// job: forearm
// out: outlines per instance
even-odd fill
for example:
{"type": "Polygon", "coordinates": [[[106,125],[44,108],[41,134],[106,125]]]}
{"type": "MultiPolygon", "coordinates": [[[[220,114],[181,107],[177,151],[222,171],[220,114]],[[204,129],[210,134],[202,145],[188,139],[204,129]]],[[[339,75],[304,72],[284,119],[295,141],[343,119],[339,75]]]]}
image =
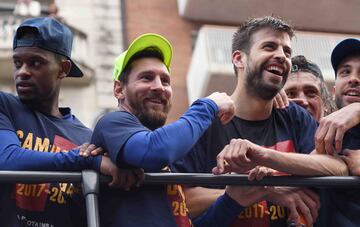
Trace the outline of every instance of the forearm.
{"type": "Polygon", "coordinates": [[[267,149],[266,153],[264,160],[259,164],[283,172],[289,173],[294,175],[315,176],[341,176],[348,175],[348,169],[346,163],[338,156],[333,156],[314,153],[309,154],[291,153],[279,152],[271,149],[267,149]]]}
{"type": "Polygon", "coordinates": [[[97,157],[83,158],[78,155],[78,150],[72,150],[68,152],[59,152],[55,153],[45,152],[40,152],[28,150],[16,146],[12,146],[4,150],[0,151],[3,155],[0,155],[0,170],[18,170],[41,171],[77,171],[85,169],[94,169],[99,170],[99,164],[94,164],[92,159],[98,159],[100,164],[101,157],[97,157]]]}
{"type": "Polygon", "coordinates": [[[220,196],[224,194],[225,190],[223,189],[215,189],[199,187],[186,187],[184,191],[185,195],[187,208],[189,209],[190,214],[193,218],[197,217],[208,209],[220,196]]]}
{"type": "Polygon", "coordinates": [[[123,158],[126,163],[149,171],[158,170],[171,163],[181,158],[187,154],[200,137],[211,124],[217,113],[218,109],[215,103],[207,98],[194,103],[190,108],[179,120],[175,122],[150,132],[146,131],[139,132],[130,137],[123,149],[123,158]]]}
{"type": "Polygon", "coordinates": [[[20,147],[18,139],[14,132],[4,130],[0,130],[0,136],[2,139],[0,142],[0,170],[17,170],[40,171],[76,171],[88,168],[93,169],[99,170],[100,167],[101,157],[97,157],[83,158],[78,155],[79,149],[70,150],[69,152],[58,152],[54,153],[50,152],[43,152],[30,150],[20,147]]]}
{"type": "Polygon", "coordinates": [[[208,210],[198,217],[192,220],[195,227],[206,227],[229,226],[232,222],[245,208],[240,205],[234,200],[232,199],[225,193],[216,200],[216,201],[208,210]]]}

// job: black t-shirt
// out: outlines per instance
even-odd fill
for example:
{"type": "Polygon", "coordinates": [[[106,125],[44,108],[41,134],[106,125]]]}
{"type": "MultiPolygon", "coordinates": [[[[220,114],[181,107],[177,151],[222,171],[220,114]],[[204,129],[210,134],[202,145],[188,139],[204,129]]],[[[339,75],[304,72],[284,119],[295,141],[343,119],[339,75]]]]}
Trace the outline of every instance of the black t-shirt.
{"type": "MultiPolygon", "coordinates": [[[[314,148],[314,137],[317,125],[314,119],[302,108],[291,102],[289,107],[283,110],[274,110],[268,119],[260,121],[248,121],[235,117],[231,122],[224,126],[217,119],[205,133],[187,156],[182,160],[175,163],[171,168],[177,172],[187,172],[210,173],[213,167],[216,166],[216,155],[234,138],[243,138],[262,146],[274,149],[283,152],[310,153],[314,148]]],[[[250,206],[243,212],[238,217],[231,226],[286,226],[287,216],[284,207],[264,201],[250,206]]]]}

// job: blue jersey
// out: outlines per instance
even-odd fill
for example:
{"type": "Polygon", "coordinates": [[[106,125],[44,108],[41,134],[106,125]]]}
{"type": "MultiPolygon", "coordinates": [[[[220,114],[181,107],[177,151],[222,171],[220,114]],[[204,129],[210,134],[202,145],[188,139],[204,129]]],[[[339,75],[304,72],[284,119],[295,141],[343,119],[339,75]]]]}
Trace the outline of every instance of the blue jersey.
{"type": "MultiPolygon", "coordinates": [[[[69,108],[61,108],[60,111],[65,118],[59,118],[51,116],[32,110],[22,103],[16,96],[0,92],[0,129],[2,133],[16,134],[18,138],[18,149],[14,149],[14,153],[9,152],[2,146],[0,154],[1,169],[20,170],[77,170],[85,168],[99,169],[99,158],[93,158],[87,159],[79,157],[73,149],[85,142],[90,142],[91,135],[91,131],[72,115],[69,108]]],[[[86,226],[86,221],[83,200],[80,189],[69,183],[45,183],[43,184],[2,184],[1,189],[2,191],[0,201],[0,214],[1,226],[7,226],[11,227],[22,226],[86,226]]],[[[7,143],[2,140],[1,144],[7,143]]]]}
{"type": "MultiPolygon", "coordinates": [[[[349,188],[327,188],[322,190],[321,191],[321,202],[320,215],[316,224],[316,226],[320,227],[324,226],[331,227],[337,227],[341,226],[348,227],[356,227],[360,226],[360,198],[359,189],[349,188]]],[[[347,131],[344,136],[342,145],[343,149],[347,149],[360,150],[360,124],[347,131]]]]}
{"type": "MultiPolygon", "coordinates": [[[[130,113],[123,111],[112,112],[105,115],[96,125],[92,138],[92,143],[105,149],[109,154],[110,158],[120,166],[124,167],[129,165],[145,169],[147,171],[154,171],[159,172],[163,168],[185,155],[196,142],[205,130],[210,126],[212,121],[215,117],[218,109],[215,103],[208,99],[202,99],[195,102],[185,114],[177,121],[152,131],[141,124],[137,117],[130,113]]],[[[191,225],[184,199],[184,195],[179,185],[156,185],[152,186],[147,185],[127,191],[113,190],[107,188],[102,188],[102,195],[100,199],[100,214],[101,226],[121,226],[125,227],[152,226],[161,226],[165,227],[178,226],[187,227],[191,225]]]]}
{"type": "MultiPolygon", "coordinates": [[[[215,121],[189,153],[186,158],[175,163],[171,168],[179,172],[189,172],[210,173],[216,164],[216,158],[218,154],[233,138],[241,138],[246,139],[256,144],[283,152],[287,152],[310,153],[314,148],[314,136],[317,126],[315,120],[302,108],[291,102],[289,107],[283,110],[273,110],[271,115],[268,119],[260,121],[248,121],[236,117],[229,123],[225,126],[221,124],[219,120],[215,121]]],[[[264,227],[269,226],[286,226],[287,216],[284,207],[264,201],[247,208],[242,212],[235,214],[229,213],[230,216],[223,215],[221,219],[218,217],[212,220],[211,216],[217,216],[213,213],[205,213],[194,221],[194,225],[205,226],[260,226],[264,227]]],[[[212,208],[207,212],[213,212],[212,208]]]]}

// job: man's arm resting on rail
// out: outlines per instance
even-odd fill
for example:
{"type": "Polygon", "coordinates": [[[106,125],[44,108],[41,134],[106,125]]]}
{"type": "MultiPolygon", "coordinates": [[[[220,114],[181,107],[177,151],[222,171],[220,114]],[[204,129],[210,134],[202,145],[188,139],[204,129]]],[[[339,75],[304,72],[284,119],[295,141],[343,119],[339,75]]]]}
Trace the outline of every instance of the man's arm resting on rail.
{"type": "Polygon", "coordinates": [[[16,170],[39,171],[76,171],[88,168],[91,169],[100,170],[100,166],[102,158],[101,156],[83,158],[78,155],[80,149],[74,149],[67,152],[48,152],[36,151],[22,148],[15,132],[8,130],[0,130],[0,170],[16,170]]]}
{"type": "Polygon", "coordinates": [[[265,166],[279,171],[297,175],[313,176],[332,175],[341,176],[350,174],[349,173],[346,163],[338,156],[333,156],[322,154],[318,154],[314,150],[310,155],[306,154],[281,152],[271,149],[259,146],[247,140],[241,139],[234,139],[217,155],[217,165],[213,170],[213,174],[220,174],[228,172],[233,172],[244,173],[258,166],[265,166]]]}

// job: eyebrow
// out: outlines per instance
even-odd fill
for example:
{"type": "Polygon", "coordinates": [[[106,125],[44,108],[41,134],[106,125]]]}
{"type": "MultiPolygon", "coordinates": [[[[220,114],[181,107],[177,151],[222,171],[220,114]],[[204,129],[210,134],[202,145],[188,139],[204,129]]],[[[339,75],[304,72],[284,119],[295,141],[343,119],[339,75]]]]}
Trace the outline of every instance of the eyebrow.
{"type": "MultiPolygon", "coordinates": [[[[147,74],[158,74],[152,70],[147,70],[146,71],[142,71],[138,74],[140,75],[147,74]]],[[[164,72],[161,73],[159,74],[170,78],[170,74],[166,73],[162,73],[164,72]]]]}
{"type": "Polygon", "coordinates": [[[284,47],[283,45],[283,49],[288,52],[292,55],[293,51],[293,49],[289,46],[285,45],[284,47]]]}
{"type": "MultiPolygon", "coordinates": [[[[32,58],[37,58],[47,60],[47,56],[43,56],[42,54],[33,53],[29,53],[24,55],[29,58],[29,57],[32,58]]],[[[13,59],[19,59],[25,54],[22,54],[14,53],[12,56],[13,59]]]]}
{"type": "Polygon", "coordinates": [[[285,91],[289,91],[298,90],[298,87],[297,86],[293,86],[291,87],[285,88],[285,91]]]}
{"type": "Polygon", "coordinates": [[[347,68],[351,68],[353,67],[349,64],[342,64],[344,65],[340,65],[338,68],[338,71],[340,69],[347,68]]]}
{"type": "Polygon", "coordinates": [[[312,84],[306,84],[308,85],[304,85],[305,90],[306,89],[310,89],[309,88],[318,90],[320,89],[316,89],[318,88],[314,85],[312,84]]]}

